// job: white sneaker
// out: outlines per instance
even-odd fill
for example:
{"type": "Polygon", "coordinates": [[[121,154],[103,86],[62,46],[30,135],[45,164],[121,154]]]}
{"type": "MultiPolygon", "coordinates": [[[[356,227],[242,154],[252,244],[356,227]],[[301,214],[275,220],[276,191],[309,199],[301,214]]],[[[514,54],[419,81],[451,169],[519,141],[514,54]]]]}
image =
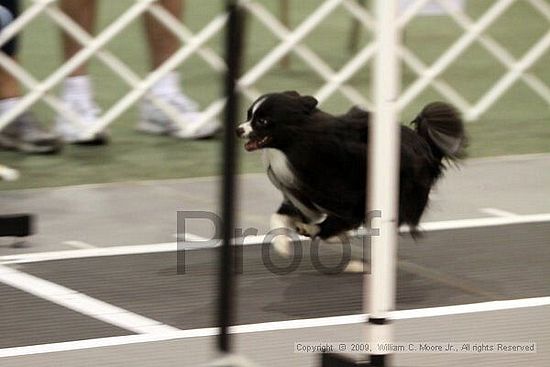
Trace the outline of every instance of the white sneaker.
{"type": "Polygon", "coordinates": [[[198,111],[198,104],[182,93],[177,92],[165,95],[159,95],[158,98],[169,104],[176,109],[181,117],[185,122],[183,126],[173,121],[162,111],[154,105],[150,98],[146,97],[143,100],[140,107],[140,120],[137,126],[137,130],[147,133],[161,135],[168,135],[183,139],[199,139],[211,137],[220,129],[220,123],[216,118],[202,121],[203,114],[198,111]]]}
{"type": "MultiPolygon", "coordinates": [[[[80,136],[82,132],[74,124],[69,121],[62,115],[58,115],[55,121],[55,132],[59,134],[65,143],[84,145],[104,145],[108,143],[109,139],[108,133],[105,131],[97,132],[92,138],[83,140],[80,136]]],[[[97,105],[93,99],[88,97],[66,97],[62,100],[68,108],[80,117],[81,120],[86,124],[93,124],[99,117],[101,113],[101,109],[97,105]]]]}

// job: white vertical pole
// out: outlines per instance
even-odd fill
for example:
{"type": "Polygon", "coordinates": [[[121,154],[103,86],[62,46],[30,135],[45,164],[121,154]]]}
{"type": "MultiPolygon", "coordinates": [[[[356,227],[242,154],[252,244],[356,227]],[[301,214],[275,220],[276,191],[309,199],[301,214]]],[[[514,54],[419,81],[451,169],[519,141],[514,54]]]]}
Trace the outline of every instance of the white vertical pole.
{"type": "MultiPolygon", "coordinates": [[[[391,329],[387,319],[388,312],[395,309],[397,238],[399,167],[399,148],[400,136],[399,113],[396,103],[399,91],[400,78],[398,52],[400,39],[397,23],[397,0],[375,0],[377,54],[374,63],[374,91],[375,110],[373,122],[370,126],[368,192],[368,210],[379,210],[382,216],[372,221],[372,228],[379,228],[379,235],[371,238],[371,274],[365,278],[364,306],[369,316],[369,323],[367,330],[370,343],[391,342],[391,329]]],[[[370,363],[374,366],[387,366],[387,355],[373,353],[370,363]]]]}

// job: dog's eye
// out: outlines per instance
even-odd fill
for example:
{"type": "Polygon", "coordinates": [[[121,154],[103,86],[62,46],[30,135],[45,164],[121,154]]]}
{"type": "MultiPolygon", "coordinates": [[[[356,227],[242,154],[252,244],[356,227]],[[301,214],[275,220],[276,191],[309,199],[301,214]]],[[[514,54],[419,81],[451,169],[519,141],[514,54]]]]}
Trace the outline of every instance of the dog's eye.
{"type": "Polygon", "coordinates": [[[268,121],[265,119],[258,119],[257,122],[258,126],[263,127],[268,125],[268,121]]]}

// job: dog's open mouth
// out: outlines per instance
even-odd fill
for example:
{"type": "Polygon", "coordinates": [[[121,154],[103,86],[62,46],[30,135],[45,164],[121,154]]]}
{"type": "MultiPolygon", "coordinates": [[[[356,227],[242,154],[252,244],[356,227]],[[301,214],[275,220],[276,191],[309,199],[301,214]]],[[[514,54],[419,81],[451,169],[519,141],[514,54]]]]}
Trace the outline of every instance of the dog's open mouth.
{"type": "Polygon", "coordinates": [[[252,151],[256,150],[261,149],[267,146],[271,141],[272,140],[270,136],[264,136],[266,137],[256,138],[252,138],[247,142],[245,144],[245,149],[248,151],[252,151]]]}

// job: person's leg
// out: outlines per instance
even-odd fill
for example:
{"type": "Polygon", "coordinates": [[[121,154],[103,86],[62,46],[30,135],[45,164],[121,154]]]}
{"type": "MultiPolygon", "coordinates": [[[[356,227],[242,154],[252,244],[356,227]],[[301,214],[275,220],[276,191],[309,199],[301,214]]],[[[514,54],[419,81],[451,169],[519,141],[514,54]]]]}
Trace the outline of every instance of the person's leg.
{"type": "MultiPolygon", "coordinates": [[[[15,98],[20,96],[21,92],[19,84],[16,79],[3,68],[0,65],[0,100],[15,98]]],[[[11,57],[14,59],[16,58],[11,57]]]]}
{"type": "MultiPolygon", "coordinates": [[[[63,83],[61,96],[66,105],[79,115],[84,122],[88,123],[92,123],[96,121],[101,111],[95,102],[93,94],[93,87],[92,82],[88,74],[87,63],[83,63],[66,78],[63,83]]],[[[60,6],[62,10],[89,34],[94,34],[97,9],[97,0],[62,0],[60,6]]],[[[103,144],[107,143],[107,135],[104,133],[100,133],[91,140],[82,141],[79,137],[79,130],[62,116],[58,116],[56,120],[56,129],[63,137],[66,142],[80,144],[103,144]]],[[[63,51],[65,61],[69,60],[81,50],[82,46],[68,34],[62,31],[63,51]]]]}
{"type": "MultiPolygon", "coordinates": [[[[144,17],[144,21],[149,50],[151,69],[155,69],[160,66],[181,47],[181,43],[178,37],[169,30],[150,13],[146,13],[144,17]]],[[[169,73],[153,86],[151,92],[156,95],[164,96],[177,93],[181,93],[179,76],[177,72],[169,73]]],[[[178,19],[181,19],[183,12],[183,0],[161,0],[157,2],[168,11],[172,15],[178,19]]],[[[192,109],[196,109],[198,106],[188,106],[192,109]]]]}
{"type": "MultiPolygon", "coordinates": [[[[0,65],[0,100],[15,98],[21,95],[19,84],[15,78],[3,68],[0,65]]],[[[0,5],[5,9],[2,9],[2,23],[7,23],[19,14],[19,2],[15,0],[0,0],[0,5]]],[[[18,39],[15,37],[2,46],[1,51],[11,57],[15,60],[18,39]]]]}
{"type": "MultiPolygon", "coordinates": [[[[20,115],[11,123],[0,131],[0,148],[16,150],[28,153],[51,153],[59,151],[61,147],[60,141],[57,136],[47,131],[34,117],[30,112],[25,112],[20,115]]],[[[7,112],[17,105],[21,96],[21,90],[18,81],[7,70],[0,66],[0,115],[7,112]]],[[[0,0],[2,23],[7,23],[12,19],[18,16],[19,12],[19,0],[0,0]]],[[[17,37],[15,37],[2,46],[0,51],[16,61],[17,43],[17,37]]]]}
{"type": "MultiPolygon", "coordinates": [[[[219,128],[219,122],[215,120],[207,121],[199,125],[195,122],[201,121],[201,115],[198,111],[198,104],[184,94],[181,89],[179,74],[174,71],[167,74],[151,87],[150,94],[163,100],[173,106],[188,123],[183,127],[173,122],[146,97],[143,102],[141,108],[141,119],[137,129],[148,133],[167,134],[182,138],[202,138],[212,136],[219,128]]],[[[151,14],[147,13],[144,19],[152,69],[156,69],[171,57],[181,46],[180,39],[158,21],[151,14]]],[[[158,2],[171,14],[178,19],[182,18],[184,7],[183,0],[159,0],[158,2]]]]}
{"type": "MultiPolygon", "coordinates": [[[[95,29],[95,23],[97,8],[97,0],[62,0],[60,4],[60,8],[89,34],[93,34],[95,29]]],[[[62,32],[63,50],[65,60],[68,60],[81,50],[82,45],[65,32],[62,32]]],[[[85,62],[70,75],[73,76],[78,76],[87,75],[87,65],[85,62]]]]}
{"type": "MultiPolygon", "coordinates": [[[[163,63],[179,49],[181,45],[180,39],[159,22],[150,14],[146,12],[144,19],[146,29],[146,33],[150,52],[152,68],[157,68],[163,63]]],[[[162,0],[158,2],[171,14],[178,19],[181,19],[183,12],[183,0],[162,0]]]]}

